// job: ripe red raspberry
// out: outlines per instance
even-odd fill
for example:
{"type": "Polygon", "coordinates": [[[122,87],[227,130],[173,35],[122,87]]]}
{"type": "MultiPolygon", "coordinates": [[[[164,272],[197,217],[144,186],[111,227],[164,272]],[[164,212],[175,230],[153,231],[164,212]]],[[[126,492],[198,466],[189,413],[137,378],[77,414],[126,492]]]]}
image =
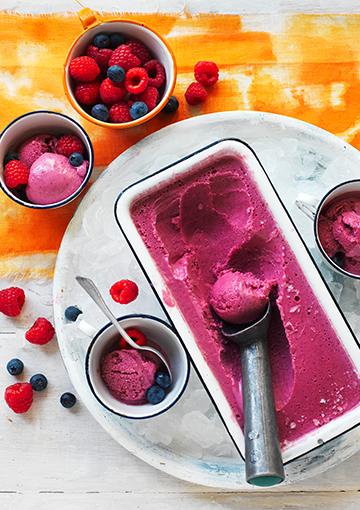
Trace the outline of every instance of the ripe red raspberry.
{"type": "Polygon", "coordinates": [[[86,51],[86,55],[92,58],[96,61],[99,66],[101,71],[106,72],[108,65],[109,60],[113,54],[113,50],[109,48],[100,48],[100,49],[93,45],[89,45],[86,51]]]}
{"type": "Polygon", "coordinates": [[[126,94],[126,91],[122,83],[117,84],[111,81],[109,77],[103,80],[100,86],[100,96],[102,101],[107,104],[114,104],[122,100],[126,94]]]}
{"type": "Polygon", "coordinates": [[[30,343],[38,345],[42,345],[46,344],[51,341],[55,333],[54,328],[50,322],[45,318],[40,317],[36,320],[31,328],[26,332],[25,337],[30,343]]]}
{"type": "Polygon", "coordinates": [[[196,105],[205,101],[207,97],[207,93],[203,86],[200,83],[196,82],[192,82],[188,87],[185,93],[185,98],[189,105],[196,105]]]}
{"type": "MultiPolygon", "coordinates": [[[[131,339],[135,341],[137,345],[141,346],[146,345],[147,341],[146,336],[139,330],[135,328],[126,328],[125,330],[127,333],[131,338],[131,339]]],[[[120,341],[120,348],[123,349],[131,349],[131,347],[127,342],[125,339],[121,338],[120,341]]]]}
{"type": "Polygon", "coordinates": [[[219,76],[219,68],[215,62],[207,61],[199,61],[194,68],[194,75],[196,80],[200,83],[205,86],[211,86],[215,84],[218,80],[219,76]]]}
{"type": "Polygon", "coordinates": [[[143,101],[147,106],[149,111],[153,110],[157,104],[159,99],[159,94],[158,89],[152,86],[148,86],[143,93],[138,96],[135,100],[138,101],[143,101]]]}
{"type": "Polygon", "coordinates": [[[9,287],[11,288],[4,289],[0,291],[0,312],[10,317],[14,317],[19,315],[21,311],[25,301],[25,294],[23,289],[16,287],[9,287]]]}
{"type": "Polygon", "coordinates": [[[109,116],[110,122],[115,123],[120,123],[129,122],[133,120],[130,115],[130,109],[128,103],[124,101],[119,102],[113,105],[112,106],[109,111],[109,116]]]}
{"type": "Polygon", "coordinates": [[[123,44],[114,50],[112,55],[109,61],[109,66],[118,65],[126,71],[133,67],[139,67],[141,64],[140,59],[133,54],[129,48],[129,47],[123,44]]]}
{"type": "Polygon", "coordinates": [[[137,298],[138,294],[138,287],[136,283],[130,280],[125,279],[114,283],[110,289],[110,293],[114,301],[123,304],[127,304],[131,302],[137,298]]]}
{"type": "Polygon", "coordinates": [[[57,142],[55,150],[56,150],[56,153],[69,157],[73,152],[78,152],[84,155],[84,146],[82,141],[75,135],[62,135],[57,142]]]}
{"type": "Polygon", "coordinates": [[[80,104],[87,105],[93,105],[98,102],[99,96],[99,89],[100,85],[97,81],[93,81],[95,82],[81,83],[76,85],[74,93],[75,97],[80,104]]]}
{"type": "Polygon", "coordinates": [[[135,67],[127,71],[124,84],[127,91],[133,94],[139,94],[143,92],[146,88],[148,84],[149,79],[147,73],[145,69],[139,67],[135,67]]]}
{"type": "Polygon", "coordinates": [[[29,175],[29,169],[27,165],[18,160],[11,160],[6,164],[4,172],[4,179],[6,186],[10,189],[16,189],[26,185],[28,181],[29,175]]]}
{"type": "Polygon", "coordinates": [[[87,56],[81,56],[75,58],[70,62],[69,71],[71,77],[76,80],[82,82],[89,82],[93,81],[97,78],[100,73],[100,68],[96,61],[92,58],[87,56]]]}
{"type": "Polygon", "coordinates": [[[144,68],[148,74],[149,80],[149,86],[153,86],[157,88],[161,87],[161,86],[165,81],[165,76],[166,78],[164,66],[157,60],[153,59],[144,64],[144,68]]]}
{"type": "Polygon", "coordinates": [[[30,408],[32,404],[33,400],[33,390],[31,384],[26,382],[27,383],[18,383],[11,385],[6,388],[4,397],[7,404],[15,413],[20,414],[27,412],[30,408]]]}
{"type": "Polygon", "coordinates": [[[130,49],[131,53],[137,57],[140,61],[141,65],[142,64],[148,61],[152,58],[150,53],[148,49],[144,44],[139,41],[135,40],[134,40],[127,42],[125,45],[130,49]]]}

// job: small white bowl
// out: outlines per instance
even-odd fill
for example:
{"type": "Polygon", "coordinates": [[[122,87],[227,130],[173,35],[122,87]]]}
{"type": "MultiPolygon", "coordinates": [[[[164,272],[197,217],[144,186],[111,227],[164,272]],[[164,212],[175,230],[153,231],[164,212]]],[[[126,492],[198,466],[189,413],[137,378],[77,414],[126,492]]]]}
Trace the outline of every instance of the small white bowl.
{"type": "MultiPolygon", "coordinates": [[[[140,329],[149,339],[154,341],[164,354],[170,364],[173,381],[172,385],[167,392],[165,399],[158,404],[128,405],[114,398],[103,381],[100,371],[102,357],[113,348],[114,342],[120,336],[111,323],[107,324],[95,334],[88,348],[85,361],[85,368],[87,380],[90,388],[96,399],[108,410],[123,417],[135,419],[142,419],[156,416],[166,411],[175,404],[184,392],[189,378],[190,366],[188,356],[180,339],[167,323],[157,317],[139,314],[122,317],[118,319],[123,328],[135,327],[140,329]]],[[[80,321],[78,325],[82,331],[90,332],[87,322],[80,321]]]]}
{"type": "Polygon", "coordinates": [[[0,136],[0,186],[5,193],[15,202],[26,207],[36,209],[46,209],[57,208],[66,205],[77,197],[85,187],[89,179],[92,172],[94,161],[94,154],[92,144],[89,137],[84,129],[75,121],[69,117],[60,113],[49,111],[34,111],[16,118],[4,129],[0,136]],[[87,171],[83,181],[79,188],[70,196],[58,202],[49,204],[36,204],[23,200],[10,190],[5,184],[3,175],[4,169],[4,159],[7,153],[12,152],[27,139],[35,135],[46,133],[57,135],[66,134],[73,134],[78,136],[82,141],[85,147],[87,156],[89,162],[87,171]]]}

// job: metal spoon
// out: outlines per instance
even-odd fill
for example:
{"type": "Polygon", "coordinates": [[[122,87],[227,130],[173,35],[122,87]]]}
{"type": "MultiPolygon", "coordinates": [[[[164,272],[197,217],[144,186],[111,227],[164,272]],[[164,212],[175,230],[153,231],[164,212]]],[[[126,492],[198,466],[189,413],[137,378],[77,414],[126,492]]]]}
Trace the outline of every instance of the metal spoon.
{"type": "Polygon", "coordinates": [[[172,382],[172,376],[169,364],[168,363],[163,354],[156,349],[152,347],[148,346],[140,346],[135,343],[122,327],[105,302],[94,282],[90,279],[85,277],[80,276],[76,276],[76,280],[93,300],[102,311],[112,323],[119,333],[126,341],[132,348],[142,351],[150,352],[158,357],[162,362],[165,366],[172,382]]]}
{"type": "Polygon", "coordinates": [[[232,325],[224,322],[221,331],[224,336],[241,347],[242,387],[242,392],[244,415],[246,478],[248,483],[259,486],[271,486],[282,482],[285,477],[280,447],[279,443],[270,366],[267,345],[267,334],[271,313],[271,306],[270,301],[264,314],[258,321],[244,327],[232,325]]]}

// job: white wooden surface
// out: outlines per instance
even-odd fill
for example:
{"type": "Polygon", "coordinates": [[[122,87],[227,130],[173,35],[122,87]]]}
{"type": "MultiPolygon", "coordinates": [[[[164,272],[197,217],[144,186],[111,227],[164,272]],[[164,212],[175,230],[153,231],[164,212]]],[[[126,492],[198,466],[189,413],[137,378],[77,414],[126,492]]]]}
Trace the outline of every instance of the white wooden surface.
{"type": "MultiPolygon", "coordinates": [[[[0,321],[0,368],[2,388],[14,381],[7,375],[4,366],[9,359],[18,355],[26,363],[25,379],[35,372],[45,372],[51,382],[45,393],[35,395],[35,404],[30,412],[22,416],[15,415],[0,401],[0,437],[1,453],[0,476],[0,510],[11,510],[18,508],[25,510],[82,510],[147,509],[152,510],[174,508],[181,510],[229,509],[254,510],[273,509],[302,510],[316,508],[320,510],[358,510],[360,506],[359,454],[328,473],[278,493],[265,492],[248,494],[217,492],[179,481],[157,471],[131,455],[111,439],[92,418],[80,402],[73,410],[65,410],[58,403],[59,395],[71,387],[55,342],[41,349],[24,344],[23,335],[25,325],[20,323],[16,329],[7,320],[0,321]]],[[[360,3],[356,0],[313,0],[272,1],[258,0],[224,0],[220,2],[201,0],[157,0],[128,0],[120,1],[90,0],[86,4],[102,10],[127,9],[131,4],[132,10],[152,10],[183,11],[185,7],[190,11],[255,12],[292,12],[296,11],[317,12],[360,12],[360,3]]],[[[47,12],[51,10],[76,10],[76,4],[71,0],[37,0],[1,0],[0,8],[30,12],[47,12]]],[[[49,293],[46,285],[31,293],[30,306],[41,300],[35,292],[42,295],[41,301],[47,305],[49,301],[49,293]]]]}

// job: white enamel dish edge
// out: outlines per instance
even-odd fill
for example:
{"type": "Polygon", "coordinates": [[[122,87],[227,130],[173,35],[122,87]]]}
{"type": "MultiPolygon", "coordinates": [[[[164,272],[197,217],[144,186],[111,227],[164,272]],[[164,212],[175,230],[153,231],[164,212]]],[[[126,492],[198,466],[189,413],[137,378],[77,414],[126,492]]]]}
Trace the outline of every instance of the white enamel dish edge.
{"type": "MultiPolygon", "coordinates": [[[[139,282],[141,290],[141,311],[137,304],[127,306],[125,311],[116,308],[117,315],[142,312],[164,317],[163,313],[118,228],[113,213],[113,206],[119,192],[134,182],[221,138],[234,137],[246,140],[255,150],[277,187],[279,193],[296,224],[302,223],[300,232],[320,264],[320,257],[316,250],[312,234],[311,223],[304,225],[301,213],[294,207],[296,174],[302,172],[306,159],[306,168],[314,167],[302,181],[302,191],[320,195],[326,186],[330,188],[342,180],[359,176],[360,157],[357,150],[325,131],[300,121],[277,115],[257,112],[227,112],[197,117],[169,126],[148,137],[118,157],[100,177],[84,198],[68,228],[59,251],[54,280],[54,309],[58,340],[65,364],[77,392],[91,413],[112,437],[130,451],[155,467],[179,478],[208,486],[229,489],[253,490],[244,480],[244,467],[240,458],[229,456],[201,458],[195,451],[192,456],[181,444],[177,448],[152,441],[130,421],[113,415],[102,408],[92,395],[86,384],[84,368],[84,358],[88,340],[78,332],[74,326],[65,322],[63,316],[64,309],[71,304],[81,304],[85,319],[90,318],[98,329],[105,321],[74,283],[74,276],[80,272],[95,279],[105,293],[114,279],[126,274],[139,282]],[[311,178],[321,172],[321,182],[311,178]],[[276,146],[276,159],[273,150],[269,146],[276,146]]],[[[360,430],[356,428],[291,463],[287,468],[287,477],[285,484],[297,482],[307,477],[312,477],[336,465],[360,450],[360,430]]],[[[332,274],[326,273],[326,279],[332,279],[332,274]]],[[[357,307],[354,297],[352,307],[357,307]]],[[[321,265],[322,273],[327,270],[321,265]]]]}

